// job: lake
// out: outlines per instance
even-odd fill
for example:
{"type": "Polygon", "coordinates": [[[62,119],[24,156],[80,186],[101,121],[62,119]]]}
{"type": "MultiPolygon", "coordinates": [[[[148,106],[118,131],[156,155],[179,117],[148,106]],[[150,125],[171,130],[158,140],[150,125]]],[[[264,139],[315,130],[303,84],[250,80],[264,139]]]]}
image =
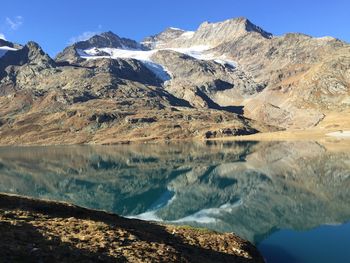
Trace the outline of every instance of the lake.
{"type": "Polygon", "coordinates": [[[267,262],[302,263],[349,262],[350,254],[350,148],[344,147],[343,142],[329,143],[307,142],[218,142],[196,143],[153,144],[107,146],[0,147],[0,192],[12,193],[39,198],[66,201],[89,208],[109,211],[127,217],[208,228],[222,232],[233,232],[257,245],[267,262]]]}

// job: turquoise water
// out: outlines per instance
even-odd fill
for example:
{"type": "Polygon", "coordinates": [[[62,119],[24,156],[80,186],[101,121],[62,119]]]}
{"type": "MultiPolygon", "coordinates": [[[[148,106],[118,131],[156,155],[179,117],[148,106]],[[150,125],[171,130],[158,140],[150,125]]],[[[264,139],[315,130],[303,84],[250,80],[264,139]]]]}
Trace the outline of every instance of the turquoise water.
{"type": "Polygon", "coordinates": [[[283,230],[278,231],[267,238],[260,243],[259,248],[265,256],[267,262],[275,262],[294,263],[301,262],[305,263],[328,262],[346,263],[350,261],[350,254],[349,250],[350,242],[350,223],[334,226],[321,226],[311,230],[305,231],[283,230]]]}
{"type": "Polygon", "coordinates": [[[66,201],[85,207],[113,212],[127,217],[208,228],[223,232],[233,232],[257,245],[268,262],[293,262],[298,263],[321,262],[350,263],[350,204],[350,150],[334,150],[344,148],[341,142],[326,145],[315,142],[239,142],[235,143],[213,143],[205,144],[197,143],[106,146],[28,147],[0,147],[0,192],[12,193],[41,198],[66,201]]]}

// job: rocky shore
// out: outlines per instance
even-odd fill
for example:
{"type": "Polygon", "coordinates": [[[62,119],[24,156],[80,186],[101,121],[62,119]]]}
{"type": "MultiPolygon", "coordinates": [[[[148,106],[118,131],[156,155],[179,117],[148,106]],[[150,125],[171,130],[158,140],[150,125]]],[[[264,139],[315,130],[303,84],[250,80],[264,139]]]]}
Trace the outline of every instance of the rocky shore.
{"type": "Polygon", "coordinates": [[[106,212],[90,210],[65,203],[49,201],[44,201],[6,194],[0,194],[0,229],[1,233],[0,252],[1,262],[248,262],[264,262],[256,248],[248,242],[232,234],[222,234],[203,229],[195,229],[190,227],[161,225],[145,221],[123,218],[106,212]]]}

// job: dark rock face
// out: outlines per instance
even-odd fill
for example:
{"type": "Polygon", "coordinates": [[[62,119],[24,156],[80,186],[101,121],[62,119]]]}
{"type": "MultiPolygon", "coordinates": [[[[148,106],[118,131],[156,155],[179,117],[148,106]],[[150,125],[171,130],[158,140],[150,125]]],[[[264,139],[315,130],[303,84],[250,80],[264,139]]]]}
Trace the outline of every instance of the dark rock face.
{"type": "Polygon", "coordinates": [[[243,128],[245,129],[238,129],[232,128],[234,129],[229,128],[225,128],[225,129],[216,130],[212,131],[207,131],[204,136],[205,138],[206,139],[217,138],[229,136],[236,136],[249,135],[257,133],[258,131],[254,129],[249,129],[243,128]]]}
{"type": "Polygon", "coordinates": [[[88,68],[94,69],[95,72],[107,72],[112,75],[119,77],[117,78],[125,79],[145,84],[157,86],[161,84],[161,82],[154,73],[147,68],[144,64],[137,60],[131,59],[103,59],[93,60],[89,60],[82,63],[81,62],[81,66],[88,68]]]}
{"type": "Polygon", "coordinates": [[[30,64],[35,65],[35,64],[42,67],[55,67],[55,63],[41,48],[37,43],[33,42],[28,42],[25,46],[17,51],[13,52],[8,52],[1,58],[0,63],[0,69],[3,69],[8,66],[22,66],[26,64],[30,64]]]}
{"type": "Polygon", "coordinates": [[[10,42],[3,39],[0,39],[0,47],[5,46],[10,47],[14,47],[14,44],[10,42]]]}
{"type": "Polygon", "coordinates": [[[150,118],[129,118],[128,117],[127,122],[132,124],[139,123],[152,123],[157,121],[156,118],[152,117],[148,117],[150,118]]]}
{"type": "Polygon", "coordinates": [[[37,43],[33,42],[28,42],[24,47],[16,51],[7,52],[4,56],[0,58],[0,93],[5,95],[14,91],[20,89],[25,86],[30,90],[34,85],[38,85],[35,82],[35,78],[39,75],[43,75],[48,76],[49,72],[55,71],[56,65],[55,61],[50,58],[41,48],[37,43]]]}

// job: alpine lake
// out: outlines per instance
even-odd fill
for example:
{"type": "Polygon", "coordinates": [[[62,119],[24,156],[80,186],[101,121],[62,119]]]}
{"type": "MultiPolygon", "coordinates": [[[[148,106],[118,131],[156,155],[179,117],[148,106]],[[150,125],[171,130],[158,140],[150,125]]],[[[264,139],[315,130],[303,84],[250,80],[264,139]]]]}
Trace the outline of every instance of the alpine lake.
{"type": "Polygon", "coordinates": [[[350,262],[350,151],[349,142],[342,141],[322,142],[305,141],[275,142],[210,142],[204,143],[137,144],[112,146],[58,146],[36,147],[0,147],[0,192],[22,195],[42,199],[64,201],[88,208],[108,211],[125,217],[211,229],[220,232],[232,232],[256,245],[267,262],[302,263],[350,262]]]}

